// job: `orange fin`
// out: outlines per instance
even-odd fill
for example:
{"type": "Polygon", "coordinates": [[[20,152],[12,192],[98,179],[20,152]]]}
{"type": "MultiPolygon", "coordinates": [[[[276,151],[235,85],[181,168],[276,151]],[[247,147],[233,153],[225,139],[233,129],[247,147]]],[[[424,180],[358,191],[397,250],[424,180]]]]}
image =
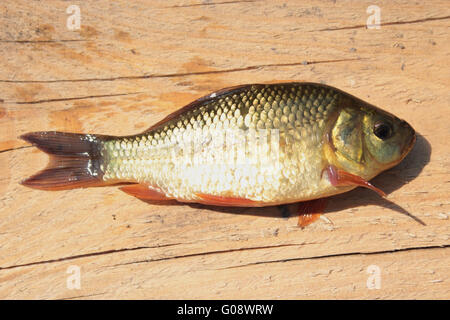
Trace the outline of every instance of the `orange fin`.
{"type": "Polygon", "coordinates": [[[332,165],[329,165],[326,170],[330,181],[333,186],[358,186],[367,188],[377,192],[380,196],[384,197],[387,195],[383,191],[376,187],[371,184],[371,183],[360,177],[339,169],[332,165]]]}
{"type": "Polygon", "coordinates": [[[317,200],[312,200],[304,202],[299,203],[299,207],[298,211],[299,215],[298,224],[299,227],[303,228],[316,221],[324,211],[326,207],[327,203],[327,199],[315,199],[317,200]]]}
{"type": "Polygon", "coordinates": [[[128,194],[143,200],[161,201],[164,200],[173,200],[173,198],[168,197],[158,188],[143,184],[131,184],[133,185],[128,185],[118,188],[128,194]]]}
{"type": "Polygon", "coordinates": [[[194,194],[202,200],[196,201],[203,204],[221,206],[230,206],[253,207],[257,207],[261,206],[261,202],[255,201],[249,199],[236,197],[220,196],[211,195],[207,194],[199,193],[194,194]]]}

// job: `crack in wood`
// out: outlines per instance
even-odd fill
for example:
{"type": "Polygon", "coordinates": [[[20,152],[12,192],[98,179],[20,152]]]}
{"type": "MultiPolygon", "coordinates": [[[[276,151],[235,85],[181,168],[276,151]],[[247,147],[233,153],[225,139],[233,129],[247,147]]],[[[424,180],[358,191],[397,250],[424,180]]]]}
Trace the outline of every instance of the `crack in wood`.
{"type": "Polygon", "coordinates": [[[178,5],[167,7],[163,7],[166,8],[181,8],[192,7],[207,6],[222,5],[227,4],[246,3],[259,2],[262,0],[238,0],[234,1],[226,1],[220,2],[200,3],[183,5],[178,5]]]}
{"type": "MultiPolygon", "coordinates": [[[[444,244],[446,245],[441,245],[421,247],[412,247],[397,249],[377,251],[367,252],[352,252],[315,256],[285,259],[261,261],[222,268],[216,270],[232,269],[262,264],[279,263],[306,260],[311,260],[360,255],[373,255],[393,253],[420,250],[424,250],[450,248],[450,244],[444,244]]],[[[154,259],[148,259],[112,265],[106,267],[115,267],[134,264],[148,263],[194,257],[211,255],[254,250],[270,249],[284,247],[301,246],[307,244],[315,244],[313,243],[296,243],[294,244],[282,244],[270,246],[249,247],[243,248],[232,249],[211,251],[181,255],[164,258],[154,259]]],[[[32,262],[4,267],[0,267],[0,270],[4,270],[43,264],[53,263],[82,258],[116,253],[128,251],[135,251],[145,249],[149,249],[166,247],[180,245],[184,243],[174,243],[172,244],[168,244],[156,246],[144,246],[132,248],[116,249],[78,255],[55,259],[32,262]]]]}
{"type": "Polygon", "coordinates": [[[152,246],[143,246],[128,248],[118,249],[114,249],[96,252],[76,255],[61,258],[38,261],[21,264],[13,265],[4,267],[0,267],[0,271],[3,270],[13,269],[21,267],[25,267],[30,266],[54,263],[66,261],[82,258],[111,254],[130,251],[134,251],[146,249],[150,249],[167,247],[174,246],[182,244],[183,243],[173,243],[171,244],[167,244],[152,246]]]}
{"type": "MultiPolygon", "coordinates": [[[[450,247],[450,244],[446,245],[421,247],[413,247],[398,249],[380,251],[366,252],[352,252],[306,257],[275,260],[263,261],[240,265],[215,269],[218,270],[230,269],[269,263],[278,263],[296,261],[321,259],[333,257],[340,257],[360,255],[371,255],[392,253],[417,250],[440,249],[450,247]]],[[[117,264],[109,266],[107,267],[115,267],[134,264],[147,263],[180,259],[182,258],[186,258],[202,256],[235,252],[241,251],[265,249],[294,246],[300,246],[304,244],[285,244],[273,246],[255,247],[234,249],[213,251],[190,254],[156,259],[149,259],[130,262],[117,264]]],[[[312,242],[307,244],[313,244],[312,242]]]]}
{"type": "Polygon", "coordinates": [[[215,269],[217,270],[221,270],[238,268],[263,264],[280,263],[296,261],[309,260],[323,259],[330,258],[351,256],[366,255],[374,255],[394,253],[401,252],[413,251],[418,250],[428,250],[437,249],[450,248],[450,243],[445,245],[436,246],[416,247],[412,247],[397,249],[377,251],[365,252],[352,252],[333,254],[317,256],[284,259],[263,261],[256,262],[245,264],[215,269]]]}
{"type": "Polygon", "coordinates": [[[108,266],[109,267],[114,267],[133,264],[137,264],[150,262],[154,262],[170,260],[193,257],[210,255],[227,253],[256,250],[266,249],[270,249],[284,247],[301,246],[307,244],[315,244],[315,241],[310,243],[303,243],[287,244],[283,244],[268,246],[249,247],[233,249],[220,250],[203,252],[176,256],[164,258],[154,259],[149,259],[136,261],[108,266]]]}
{"type": "Polygon", "coordinates": [[[51,102],[57,102],[66,101],[79,100],[90,99],[108,97],[114,97],[131,95],[140,94],[144,92],[131,92],[129,93],[110,94],[100,95],[82,96],[78,97],[60,98],[47,99],[31,101],[5,101],[5,103],[12,104],[37,104],[51,102]]]}
{"type": "MultiPolygon", "coordinates": [[[[381,23],[380,26],[399,25],[408,24],[412,24],[425,22],[432,21],[445,20],[450,19],[450,16],[445,16],[441,17],[436,17],[419,19],[415,20],[403,21],[391,22],[381,23]]],[[[359,25],[343,27],[329,28],[314,30],[313,30],[309,32],[324,31],[329,31],[346,30],[363,28],[367,28],[366,24],[362,25],[359,25]]]]}
{"type": "Polygon", "coordinates": [[[334,63],[361,60],[364,58],[352,58],[350,59],[320,60],[314,61],[306,61],[289,63],[271,64],[265,64],[249,66],[245,67],[228,69],[204,71],[181,73],[158,74],[154,74],[134,76],[123,76],[107,78],[97,78],[75,79],[44,80],[10,80],[0,79],[0,83],[49,83],[72,82],[86,82],[105,81],[128,80],[153,79],[154,78],[170,78],[179,77],[196,76],[212,74],[218,74],[248,71],[273,67],[279,67],[302,66],[315,64],[334,63]]]}
{"type": "Polygon", "coordinates": [[[64,39],[56,40],[58,39],[52,40],[4,40],[0,39],[0,43],[9,43],[26,44],[30,43],[35,44],[55,43],[74,42],[86,42],[91,41],[93,40],[79,39],[64,39]]]}
{"type": "Polygon", "coordinates": [[[17,147],[1,150],[0,149],[0,153],[3,153],[12,151],[22,149],[33,147],[32,145],[27,145],[25,146],[17,147]]]}
{"type": "Polygon", "coordinates": [[[97,296],[106,294],[107,293],[106,291],[104,292],[99,293],[84,295],[74,296],[61,298],[60,300],[67,300],[83,298],[97,296]]]}

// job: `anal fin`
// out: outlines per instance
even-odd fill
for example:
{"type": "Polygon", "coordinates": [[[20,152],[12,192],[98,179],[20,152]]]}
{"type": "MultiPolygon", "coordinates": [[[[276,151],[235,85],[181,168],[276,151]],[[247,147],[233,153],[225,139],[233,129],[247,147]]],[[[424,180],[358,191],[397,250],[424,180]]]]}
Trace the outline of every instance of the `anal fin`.
{"type": "Polygon", "coordinates": [[[119,189],[128,194],[143,200],[159,201],[168,200],[173,200],[173,198],[168,197],[158,188],[149,185],[143,184],[132,184],[130,185],[123,186],[119,188],[119,189]]]}

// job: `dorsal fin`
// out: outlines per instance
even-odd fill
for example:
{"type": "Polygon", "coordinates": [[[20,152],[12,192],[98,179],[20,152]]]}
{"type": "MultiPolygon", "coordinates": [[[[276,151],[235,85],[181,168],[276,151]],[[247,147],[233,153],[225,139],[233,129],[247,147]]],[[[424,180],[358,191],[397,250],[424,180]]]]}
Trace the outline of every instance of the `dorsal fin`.
{"type": "Polygon", "coordinates": [[[244,85],[241,85],[229,87],[219,90],[199,98],[179,109],[170,114],[160,121],[153,125],[142,133],[146,133],[155,130],[163,126],[167,122],[175,118],[181,114],[188,111],[198,107],[204,105],[213,100],[219,98],[248,90],[253,87],[265,86],[262,84],[248,84],[244,85]]]}

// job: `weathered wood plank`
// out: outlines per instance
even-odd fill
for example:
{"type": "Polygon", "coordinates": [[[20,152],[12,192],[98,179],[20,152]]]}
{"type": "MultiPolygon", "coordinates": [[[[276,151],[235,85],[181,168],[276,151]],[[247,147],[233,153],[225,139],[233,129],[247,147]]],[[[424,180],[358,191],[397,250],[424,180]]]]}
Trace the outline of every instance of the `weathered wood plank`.
{"type": "Polygon", "coordinates": [[[382,29],[370,30],[365,28],[370,1],[300,1],[296,2],[248,1],[219,2],[173,1],[85,1],[81,3],[81,31],[67,30],[67,1],[9,1],[0,5],[0,165],[3,170],[0,176],[0,298],[375,298],[449,298],[450,193],[449,127],[449,30],[450,8],[447,1],[433,1],[424,5],[398,1],[380,1],[382,29]],[[211,91],[232,85],[281,80],[303,80],[327,83],[340,88],[407,119],[419,133],[416,147],[400,165],[374,179],[373,183],[389,193],[386,201],[366,190],[357,190],[332,198],[326,215],[334,224],[321,221],[303,230],[296,228],[295,218],[283,219],[275,208],[214,210],[205,206],[151,205],[125,195],[115,188],[105,188],[52,192],[45,192],[24,188],[17,182],[46,165],[47,157],[17,138],[20,134],[36,130],[55,130],[123,135],[139,132],[185,104],[211,91]],[[81,267],[81,290],[71,290],[66,287],[67,268],[72,265],[81,267]],[[368,265],[377,265],[381,271],[381,290],[369,290],[366,285],[368,265]],[[423,220],[427,226],[422,226],[406,215],[405,211],[423,220]]]}

